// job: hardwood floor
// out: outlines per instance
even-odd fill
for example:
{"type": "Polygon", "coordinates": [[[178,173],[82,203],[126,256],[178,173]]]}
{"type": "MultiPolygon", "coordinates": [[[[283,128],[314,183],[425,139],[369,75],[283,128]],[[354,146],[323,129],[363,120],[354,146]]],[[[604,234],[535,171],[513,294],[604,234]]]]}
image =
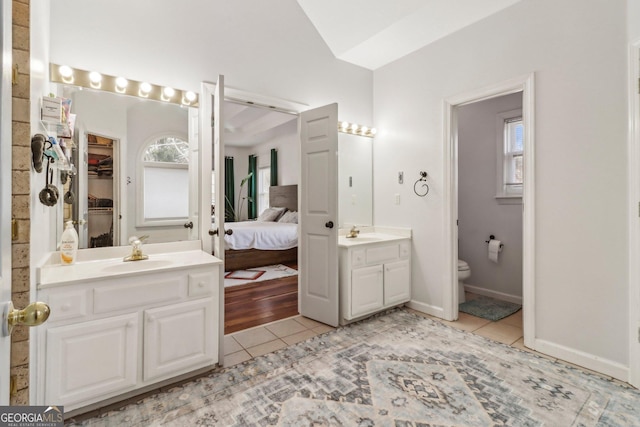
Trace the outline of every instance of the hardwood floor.
{"type": "MultiPolygon", "coordinates": [[[[298,275],[283,278],[225,288],[225,334],[231,333],[277,320],[298,315],[298,275]]],[[[292,268],[297,269],[297,264],[287,264],[292,268]]]]}

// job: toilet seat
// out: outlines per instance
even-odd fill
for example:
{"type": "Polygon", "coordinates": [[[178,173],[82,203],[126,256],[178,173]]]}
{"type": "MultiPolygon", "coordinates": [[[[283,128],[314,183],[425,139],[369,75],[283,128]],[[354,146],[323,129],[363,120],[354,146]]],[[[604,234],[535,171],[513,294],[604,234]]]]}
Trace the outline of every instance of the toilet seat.
{"type": "Polygon", "coordinates": [[[458,260],[458,271],[465,271],[469,270],[469,266],[466,262],[462,260],[458,260]]]}

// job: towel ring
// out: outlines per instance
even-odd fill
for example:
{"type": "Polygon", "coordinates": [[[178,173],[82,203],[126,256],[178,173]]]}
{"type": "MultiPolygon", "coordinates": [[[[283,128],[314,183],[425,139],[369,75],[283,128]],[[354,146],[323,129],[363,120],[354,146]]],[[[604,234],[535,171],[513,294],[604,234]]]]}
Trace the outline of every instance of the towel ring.
{"type": "Polygon", "coordinates": [[[426,196],[429,192],[429,187],[426,181],[427,173],[428,172],[422,171],[420,172],[419,172],[421,177],[415,182],[414,186],[414,190],[415,194],[421,197],[422,197],[426,196]]]}

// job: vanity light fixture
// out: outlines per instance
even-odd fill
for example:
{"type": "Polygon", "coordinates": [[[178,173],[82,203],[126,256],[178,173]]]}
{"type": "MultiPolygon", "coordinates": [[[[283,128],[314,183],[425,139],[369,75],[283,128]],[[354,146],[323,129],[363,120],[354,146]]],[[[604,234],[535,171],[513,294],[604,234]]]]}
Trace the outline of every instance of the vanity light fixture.
{"type": "Polygon", "coordinates": [[[161,101],[184,106],[194,107],[198,107],[198,93],[176,89],[166,86],[155,85],[147,82],[142,82],[105,74],[94,71],[88,71],[69,67],[69,66],[50,63],[49,67],[50,81],[54,83],[72,84],[81,88],[86,88],[122,94],[161,101]]]}
{"type": "Polygon", "coordinates": [[[344,121],[338,123],[338,131],[344,133],[368,137],[372,137],[377,133],[376,129],[365,126],[360,125],[356,123],[351,123],[344,121]]]}

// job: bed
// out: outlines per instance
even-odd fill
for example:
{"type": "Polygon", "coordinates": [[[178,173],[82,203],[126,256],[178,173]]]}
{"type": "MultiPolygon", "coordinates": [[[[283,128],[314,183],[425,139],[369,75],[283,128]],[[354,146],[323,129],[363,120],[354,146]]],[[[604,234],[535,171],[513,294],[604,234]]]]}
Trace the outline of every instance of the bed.
{"type": "MultiPolygon", "coordinates": [[[[236,223],[230,222],[225,224],[225,229],[231,229],[235,231],[231,236],[225,235],[225,270],[229,271],[267,265],[292,263],[297,261],[297,246],[298,228],[297,224],[291,223],[245,221],[236,223]]],[[[297,185],[287,185],[283,186],[272,186],[269,190],[269,197],[270,207],[282,207],[292,212],[298,212],[298,190],[297,185]]]]}

